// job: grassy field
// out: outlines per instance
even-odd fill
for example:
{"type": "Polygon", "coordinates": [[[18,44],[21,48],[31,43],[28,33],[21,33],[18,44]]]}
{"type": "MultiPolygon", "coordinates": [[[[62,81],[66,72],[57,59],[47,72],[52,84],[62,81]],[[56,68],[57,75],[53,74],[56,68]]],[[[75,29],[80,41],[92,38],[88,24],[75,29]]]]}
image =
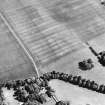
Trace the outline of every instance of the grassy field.
{"type": "Polygon", "coordinates": [[[59,80],[53,80],[51,81],[50,82],[50,86],[52,86],[52,88],[56,90],[56,97],[57,95],[58,99],[68,101],[70,101],[70,105],[103,105],[105,104],[105,100],[103,99],[105,99],[105,95],[98,93],[85,89],[81,88],[77,86],[72,85],[61,81],[59,80]]]}
{"type": "Polygon", "coordinates": [[[0,17],[0,81],[9,80],[16,79],[25,78],[30,75],[35,75],[34,73],[34,69],[30,61],[26,55],[23,50],[17,42],[12,35],[12,34],[8,29],[0,17]]]}

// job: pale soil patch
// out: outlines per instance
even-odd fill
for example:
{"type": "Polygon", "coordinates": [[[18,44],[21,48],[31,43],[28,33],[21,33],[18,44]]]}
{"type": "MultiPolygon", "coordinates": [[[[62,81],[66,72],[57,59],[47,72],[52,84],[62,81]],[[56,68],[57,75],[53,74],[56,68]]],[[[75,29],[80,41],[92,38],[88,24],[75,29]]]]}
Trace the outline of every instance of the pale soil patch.
{"type": "Polygon", "coordinates": [[[3,88],[2,91],[3,89],[3,95],[5,100],[4,101],[5,104],[8,105],[22,105],[22,103],[17,101],[18,100],[15,100],[13,96],[14,92],[11,88],[11,90],[7,90],[7,88],[3,88]]]}

